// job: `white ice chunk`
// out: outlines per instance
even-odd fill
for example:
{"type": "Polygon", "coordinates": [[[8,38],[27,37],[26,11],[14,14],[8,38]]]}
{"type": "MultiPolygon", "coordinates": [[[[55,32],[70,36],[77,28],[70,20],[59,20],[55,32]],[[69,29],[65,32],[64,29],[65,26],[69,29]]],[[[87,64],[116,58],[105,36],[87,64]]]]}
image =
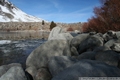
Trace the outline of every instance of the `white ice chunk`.
{"type": "Polygon", "coordinates": [[[11,40],[0,40],[0,44],[7,44],[11,43],[11,40]]]}

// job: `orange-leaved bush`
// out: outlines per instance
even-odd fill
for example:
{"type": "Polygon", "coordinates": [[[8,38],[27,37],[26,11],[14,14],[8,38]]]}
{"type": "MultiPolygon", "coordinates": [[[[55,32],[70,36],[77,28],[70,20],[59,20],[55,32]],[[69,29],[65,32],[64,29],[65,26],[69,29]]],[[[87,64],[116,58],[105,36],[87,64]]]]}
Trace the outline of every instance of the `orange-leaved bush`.
{"type": "Polygon", "coordinates": [[[74,31],[73,28],[70,27],[66,30],[69,31],[74,31]]]}
{"type": "Polygon", "coordinates": [[[88,22],[83,25],[83,32],[87,32],[94,31],[104,33],[109,30],[119,31],[120,29],[120,0],[100,0],[102,5],[101,7],[95,7],[94,9],[94,13],[95,15],[91,18],[88,20],[88,22]]]}

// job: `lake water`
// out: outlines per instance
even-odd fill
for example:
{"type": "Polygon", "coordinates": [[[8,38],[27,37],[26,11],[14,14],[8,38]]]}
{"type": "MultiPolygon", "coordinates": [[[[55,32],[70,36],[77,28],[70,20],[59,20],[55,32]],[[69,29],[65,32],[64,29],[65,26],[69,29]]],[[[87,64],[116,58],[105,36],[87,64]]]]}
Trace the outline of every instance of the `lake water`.
{"type": "Polygon", "coordinates": [[[40,32],[42,31],[21,31],[17,32],[13,31],[15,32],[0,32],[0,40],[14,40],[27,39],[43,39],[41,38],[47,39],[49,34],[49,32],[44,32],[46,31],[42,32],[44,31],[40,32]]]}
{"type": "Polygon", "coordinates": [[[47,36],[48,38],[49,33],[43,33],[45,34],[38,32],[0,32],[0,40],[1,38],[0,43],[0,65],[2,65],[12,63],[21,63],[23,66],[24,68],[25,66],[26,59],[31,52],[36,48],[42,44],[47,41],[47,36]]]}

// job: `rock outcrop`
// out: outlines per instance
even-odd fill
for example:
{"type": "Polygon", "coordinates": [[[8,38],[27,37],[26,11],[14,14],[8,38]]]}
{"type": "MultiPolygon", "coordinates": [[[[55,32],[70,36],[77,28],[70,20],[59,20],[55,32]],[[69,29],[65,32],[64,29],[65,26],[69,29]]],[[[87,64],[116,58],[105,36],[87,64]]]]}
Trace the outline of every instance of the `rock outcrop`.
{"type": "Polygon", "coordinates": [[[55,57],[51,57],[48,64],[48,69],[49,67],[50,73],[51,73],[53,77],[57,75],[61,72],[65,70],[63,69],[70,67],[71,66],[79,60],[76,59],[71,57],[65,56],[53,56],[55,57]]]}
{"type": "Polygon", "coordinates": [[[105,34],[92,32],[90,33],[84,33],[76,34],[75,32],[76,36],[75,36],[70,37],[68,34],[66,37],[66,33],[63,32],[61,27],[55,27],[51,32],[48,41],[40,46],[31,53],[28,57],[26,63],[27,68],[26,71],[32,75],[35,80],[40,80],[38,79],[46,80],[78,80],[80,76],[81,77],[120,77],[120,54],[119,56],[120,49],[119,51],[120,47],[119,48],[120,41],[118,37],[117,39],[116,32],[112,31],[109,31],[106,33],[105,34]],[[46,79],[45,76],[49,77],[46,79]],[[70,38],[67,37],[69,36],[70,38]],[[36,77],[37,75],[37,79],[36,77]]]}
{"type": "Polygon", "coordinates": [[[57,39],[62,40],[70,40],[74,37],[69,33],[65,33],[65,32],[61,26],[59,27],[60,26],[55,26],[57,27],[53,28],[49,35],[48,40],[53,40],[57,39]]]}
{"type": "Polygon", "coordinates": [[[80,60],[80,61],[65,69],[56,76],[51,79],[54,80],[78,80],[80,76],[81,77],[116,77],[120,76],[120,69],[116,67],[105,64],[106,63],[90,60],[80,60]]]}
{"type": "Polygon", "coordinates": [[[43,44],[36,48],[28,57],[26,61],[26,69],[24,74],[24,72],[19,64],[15,64],[18,66],[11,66],[13,65],[5,66],[5,65],[0,67],[0,80],[6,80],[12,76],[12,80],[25,80],[29,77],[33,78],[33,80],[78,80],[80,76],[81,77],[120,77],[120,49],[119,51],[120,48],[119,43],[120,45],[120,40],[118,36],[120,35],[117,32],[109,31],[108,32],[104,34],[92,32],[90,33],[85,33],[77,34],[77,36],[73,36],[70,38],[68,38],[68,36],[63,35],[64,37],[59,38],[55,36],[58,36],[61,34],[65,34],[63,33],[60,27],[56,27],[56,28],[58,31],[54,33],[54,30],[52,34],[53,36],[51,36],[50,39],[43,44]],[[27,73],[28,73],[26,76],[24,75],[27,73]],[[18,72],[16,71],[17,69],[18,71],[18,72]],[[12,75],[9,74],[12,73],[12,75]]]}
{"type": "Polygon", "coordinates": [[[0,80],[11,80],[9,79],[14,80],[27,80],[27,78],[23,69],[21,66],[21,64],[16,63],[12,63],[12,64],[0,66],[0,80]]]}

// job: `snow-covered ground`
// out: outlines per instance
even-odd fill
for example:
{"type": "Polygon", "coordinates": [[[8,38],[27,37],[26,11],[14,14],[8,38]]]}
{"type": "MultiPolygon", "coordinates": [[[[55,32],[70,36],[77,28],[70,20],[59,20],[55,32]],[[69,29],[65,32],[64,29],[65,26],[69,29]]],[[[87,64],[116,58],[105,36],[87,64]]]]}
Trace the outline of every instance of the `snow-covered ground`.
{"type": "Polygon", "coordinates": [[[0,40],[0,44],[7,44],[11,43],[11,40],[0,40]]]}

